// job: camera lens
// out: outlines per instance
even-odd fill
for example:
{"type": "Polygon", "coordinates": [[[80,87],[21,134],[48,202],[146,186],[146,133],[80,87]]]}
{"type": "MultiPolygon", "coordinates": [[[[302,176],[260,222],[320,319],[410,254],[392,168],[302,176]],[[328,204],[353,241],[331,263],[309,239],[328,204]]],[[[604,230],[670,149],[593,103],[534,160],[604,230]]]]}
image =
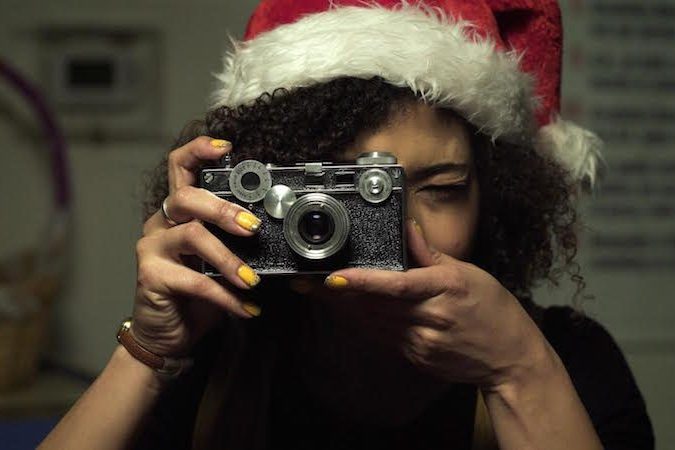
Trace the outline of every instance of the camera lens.
{"type": "Polygon", "coordinates": [[[243,188],[249,191],[255,191],[260,185],[261,180],[259,176],[254,172],[246,172],[241,178],[241,184],[243,188]]]}
{"type": "Polygon", "coordinates": [[[300,234],[305,241],[310,244],[317,245],[326,243],[333,235],[335,228],[335,224],[332,217],[320,211],[308,211],[300,220],[298,226],[300,234]]]}
{"type": "Polygon", "coordinates": [[[286,241],[292,250],[299,256],[313,260],[323,260],[332,256],[339,252],[347,243],[350,231],[349,213],[342,201],[324,193],[312,192],[299,197],[288,210],[283,225],[283,231],[286,241]]]}

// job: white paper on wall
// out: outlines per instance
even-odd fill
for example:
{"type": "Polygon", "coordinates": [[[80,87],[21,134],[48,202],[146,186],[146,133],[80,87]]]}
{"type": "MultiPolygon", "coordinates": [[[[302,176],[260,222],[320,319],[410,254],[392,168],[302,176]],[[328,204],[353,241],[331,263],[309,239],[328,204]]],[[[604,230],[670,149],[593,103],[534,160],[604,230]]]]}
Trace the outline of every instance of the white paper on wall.
{"type": "Polygon", "coordinates": [[[584,221],[587,227],[580,259],[583,275],[588,279],[588,292],[597,298],[590,306],[591,311],[624,341],[635,343],[675,341],[675,164],[675,0],[599,0],[593,1],[569,0],[562,2],[565,31],[565,51],[563,87],[563,115],[597,132],[605,141],[606,174],[593,198],[586,199],[584,221]]]}

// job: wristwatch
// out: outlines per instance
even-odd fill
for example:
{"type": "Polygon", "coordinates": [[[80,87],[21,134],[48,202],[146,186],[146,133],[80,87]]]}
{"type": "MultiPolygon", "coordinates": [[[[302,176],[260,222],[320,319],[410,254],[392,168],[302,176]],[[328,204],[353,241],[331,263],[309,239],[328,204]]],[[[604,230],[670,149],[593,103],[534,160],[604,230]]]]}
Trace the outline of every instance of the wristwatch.
{"type": "Polygon", "coordinates": [[[189,358],[173,358],[160,356],[153,353],[142,347],[134,338],[131,333],[132,318],[130,317],[122,321],[117,334],[117,340],[127,351],[130,355],[166,378],[176,378],[193,364],[193,360],[189,358]]]}

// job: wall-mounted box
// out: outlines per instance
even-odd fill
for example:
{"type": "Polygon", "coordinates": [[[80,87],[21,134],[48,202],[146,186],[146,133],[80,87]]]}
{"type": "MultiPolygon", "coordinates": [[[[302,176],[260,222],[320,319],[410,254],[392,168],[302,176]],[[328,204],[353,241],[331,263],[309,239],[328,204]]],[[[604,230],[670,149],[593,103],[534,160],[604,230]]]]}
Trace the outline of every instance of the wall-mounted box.
{"type": "Polygon", "coordinates": [[[161,40],[158,33],[148,30],[122,30],[90,27],[84,28],[60,27],[44,30],[40,34],[40,49],[44,83],[47,93],[61,120],[67,134],[72,137],[93,137],[107,139],[123,139],[158,136],[161,132],[162,116],[161,93],[162,81],[160,67],[161,40]]]}

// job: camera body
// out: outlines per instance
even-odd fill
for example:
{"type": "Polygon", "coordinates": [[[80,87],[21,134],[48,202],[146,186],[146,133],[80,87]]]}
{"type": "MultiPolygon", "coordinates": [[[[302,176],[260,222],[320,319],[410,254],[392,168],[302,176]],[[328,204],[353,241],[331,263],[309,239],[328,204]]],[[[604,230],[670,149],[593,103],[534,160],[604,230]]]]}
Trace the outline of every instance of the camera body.
{"type": "MultiPolygon", "coordinates": [[[[244,206],[262,220],[260,231],[253,237],[234,236],[211,224],[206,225],[229,249],[261,275],[280,275],[326,273],[346,267],[371,268],[387,270],[403,270],[407,268],[405,228],[406,209],[405,198],[405,173],[392,154],[380,152],[362,153],[353,164],[338,164],[322,162],[307,162],[283,167],[252,160],[244,160],[232,167],[226,156],[220,166],[203,168],[199,174],[199,185],[225,200],[244,206]]],[[[202,267],[202,272],[212,277],[221,275],[205,261],[202,267]]]]}

